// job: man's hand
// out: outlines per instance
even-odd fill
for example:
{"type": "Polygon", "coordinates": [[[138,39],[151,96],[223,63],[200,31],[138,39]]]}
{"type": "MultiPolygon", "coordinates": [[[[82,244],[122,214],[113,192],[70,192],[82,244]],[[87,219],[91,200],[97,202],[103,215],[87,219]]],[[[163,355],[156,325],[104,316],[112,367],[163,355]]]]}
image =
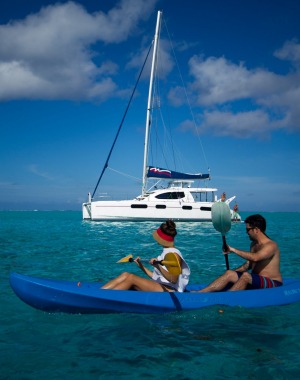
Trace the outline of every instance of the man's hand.
{"type": "Polygon", "coordinates": [[[228,245],[226,245],[226,247],[225,251],[223,247],[223,254],[229,254],[230,252],[234,252],[233,251],[234,248],[233,248],[228,245]]]}

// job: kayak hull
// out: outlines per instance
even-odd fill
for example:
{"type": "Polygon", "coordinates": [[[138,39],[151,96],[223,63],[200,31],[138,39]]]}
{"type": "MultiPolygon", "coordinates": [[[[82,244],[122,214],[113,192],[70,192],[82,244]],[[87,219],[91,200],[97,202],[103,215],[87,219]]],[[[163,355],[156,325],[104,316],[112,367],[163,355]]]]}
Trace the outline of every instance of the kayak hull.
{"type": "MultiPolygon", "coordinates": [[[[37,309],[49,312],[61,312],[77,314],[116,313],[168,313],[178,311],[196,310],[205,307],[217,305],[224,306],[236,306],[248,308],[282,305],[300,302],[300,279],[284,279],[284,285],[277,288],[229,292],[202,293],[188,292],[181,293],[177,292],[149,292],[106,290],[101,289],[101,284],[38,278],[15,273],[10,273],[10,285],[17,296],[25,303],[37,309]]],[[[189,285],[187,290],[198,290],[206,285],[189,285]]]]}

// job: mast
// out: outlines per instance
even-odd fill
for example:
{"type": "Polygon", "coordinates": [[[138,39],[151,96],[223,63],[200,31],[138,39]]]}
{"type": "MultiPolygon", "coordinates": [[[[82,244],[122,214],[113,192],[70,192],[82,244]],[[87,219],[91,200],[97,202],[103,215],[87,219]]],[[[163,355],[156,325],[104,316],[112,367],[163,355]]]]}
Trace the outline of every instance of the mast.
{"type": "Polygon", "coordinates": [[[147,171],[148,155],[149,135],[149,131],[151,122],[150,117],[152,105],[152,99],[153,87],[154,75],[156,67],[157,59],[157,55],[158,41],[160,29],[162,12],[158,10],[157,18],[155,34],[153,44],[154,42],[153,50],[152,63],[151,67],[150,80],[148,98],[146,118],[145,138],[144,147],[144,158],[143,167],[142,190],[142,194],[144,195],[146,191],[147,179],[147,171]]]}

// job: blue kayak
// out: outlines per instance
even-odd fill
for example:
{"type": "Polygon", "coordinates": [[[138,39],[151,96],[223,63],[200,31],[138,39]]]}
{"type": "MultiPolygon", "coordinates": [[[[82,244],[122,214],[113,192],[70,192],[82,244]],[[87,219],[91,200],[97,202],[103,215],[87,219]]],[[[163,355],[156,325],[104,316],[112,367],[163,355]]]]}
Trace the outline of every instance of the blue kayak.
{"type": "MultiPolygon", "coordinates": [[[[18,297],[23,301],[34,308],[49,312],[58,312],[88,314],[103,313],[166,313],[178,311],[187,311],[215,305],[225,306],[236,306],[248,308],[283,305],[300,302],[300,279],[284,279],[284,285],[277,288],[239,291],[233,292],[199,293],[189,292],[150,292],[107,290],[100,289],[102,284],[37,278],[15,273],[11,273],[10,278],[10,285],[18,297]]],[[[189,285],[187,290],[197,290],[202,288],[206,285],[189,285]]]]}

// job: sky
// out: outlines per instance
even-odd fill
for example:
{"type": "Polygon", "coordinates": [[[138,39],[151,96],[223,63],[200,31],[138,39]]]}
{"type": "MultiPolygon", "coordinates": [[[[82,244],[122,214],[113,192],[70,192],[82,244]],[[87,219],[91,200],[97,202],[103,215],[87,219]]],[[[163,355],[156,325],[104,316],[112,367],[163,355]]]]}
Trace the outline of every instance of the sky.
{"type": "MultiPolygon", "coordinates": [[[[142,59],[153,37],[158,9],[162,11],[176,57],[175,61],[169,49],[164,50],[165,82],[172,83],[167,97],[168,107],[178,117],[171,133],[179,137],[180,150],[188,151],[196,171],[206,172],[209,168],[212,180],[206,185],[218,188],[218,196],[225,190],[228,197],[235,195],[240,211],[255,212],[300,212],[300,106],[300,2],[296,0],[183,0],[137,0],[105,1],[95,0],[75,1],[11,0],[0,5],[0,210],[81,210],[81,203],[86,201],[88,192],[93,192],[122,118],[142,63],[142,59]],[[183,101],[171,76],[178,63],[197,127],[198,138],[191,126],[191,118],[183,115],[183,101]],[[201,140],[201,148],[195,144],[201,140]]],[[[111,158],[110,166],[115,170],[104,174],[99,190],[100,194],[110,194],[117,199],[134,197],[140,194],[142,169],[146,100],[147,94],[142,94],[147,82],[145,77],[135,96],[136,109],[129,113],[111,158]],[[116,178],[116,170],[129,175],[116,178]]]]}

